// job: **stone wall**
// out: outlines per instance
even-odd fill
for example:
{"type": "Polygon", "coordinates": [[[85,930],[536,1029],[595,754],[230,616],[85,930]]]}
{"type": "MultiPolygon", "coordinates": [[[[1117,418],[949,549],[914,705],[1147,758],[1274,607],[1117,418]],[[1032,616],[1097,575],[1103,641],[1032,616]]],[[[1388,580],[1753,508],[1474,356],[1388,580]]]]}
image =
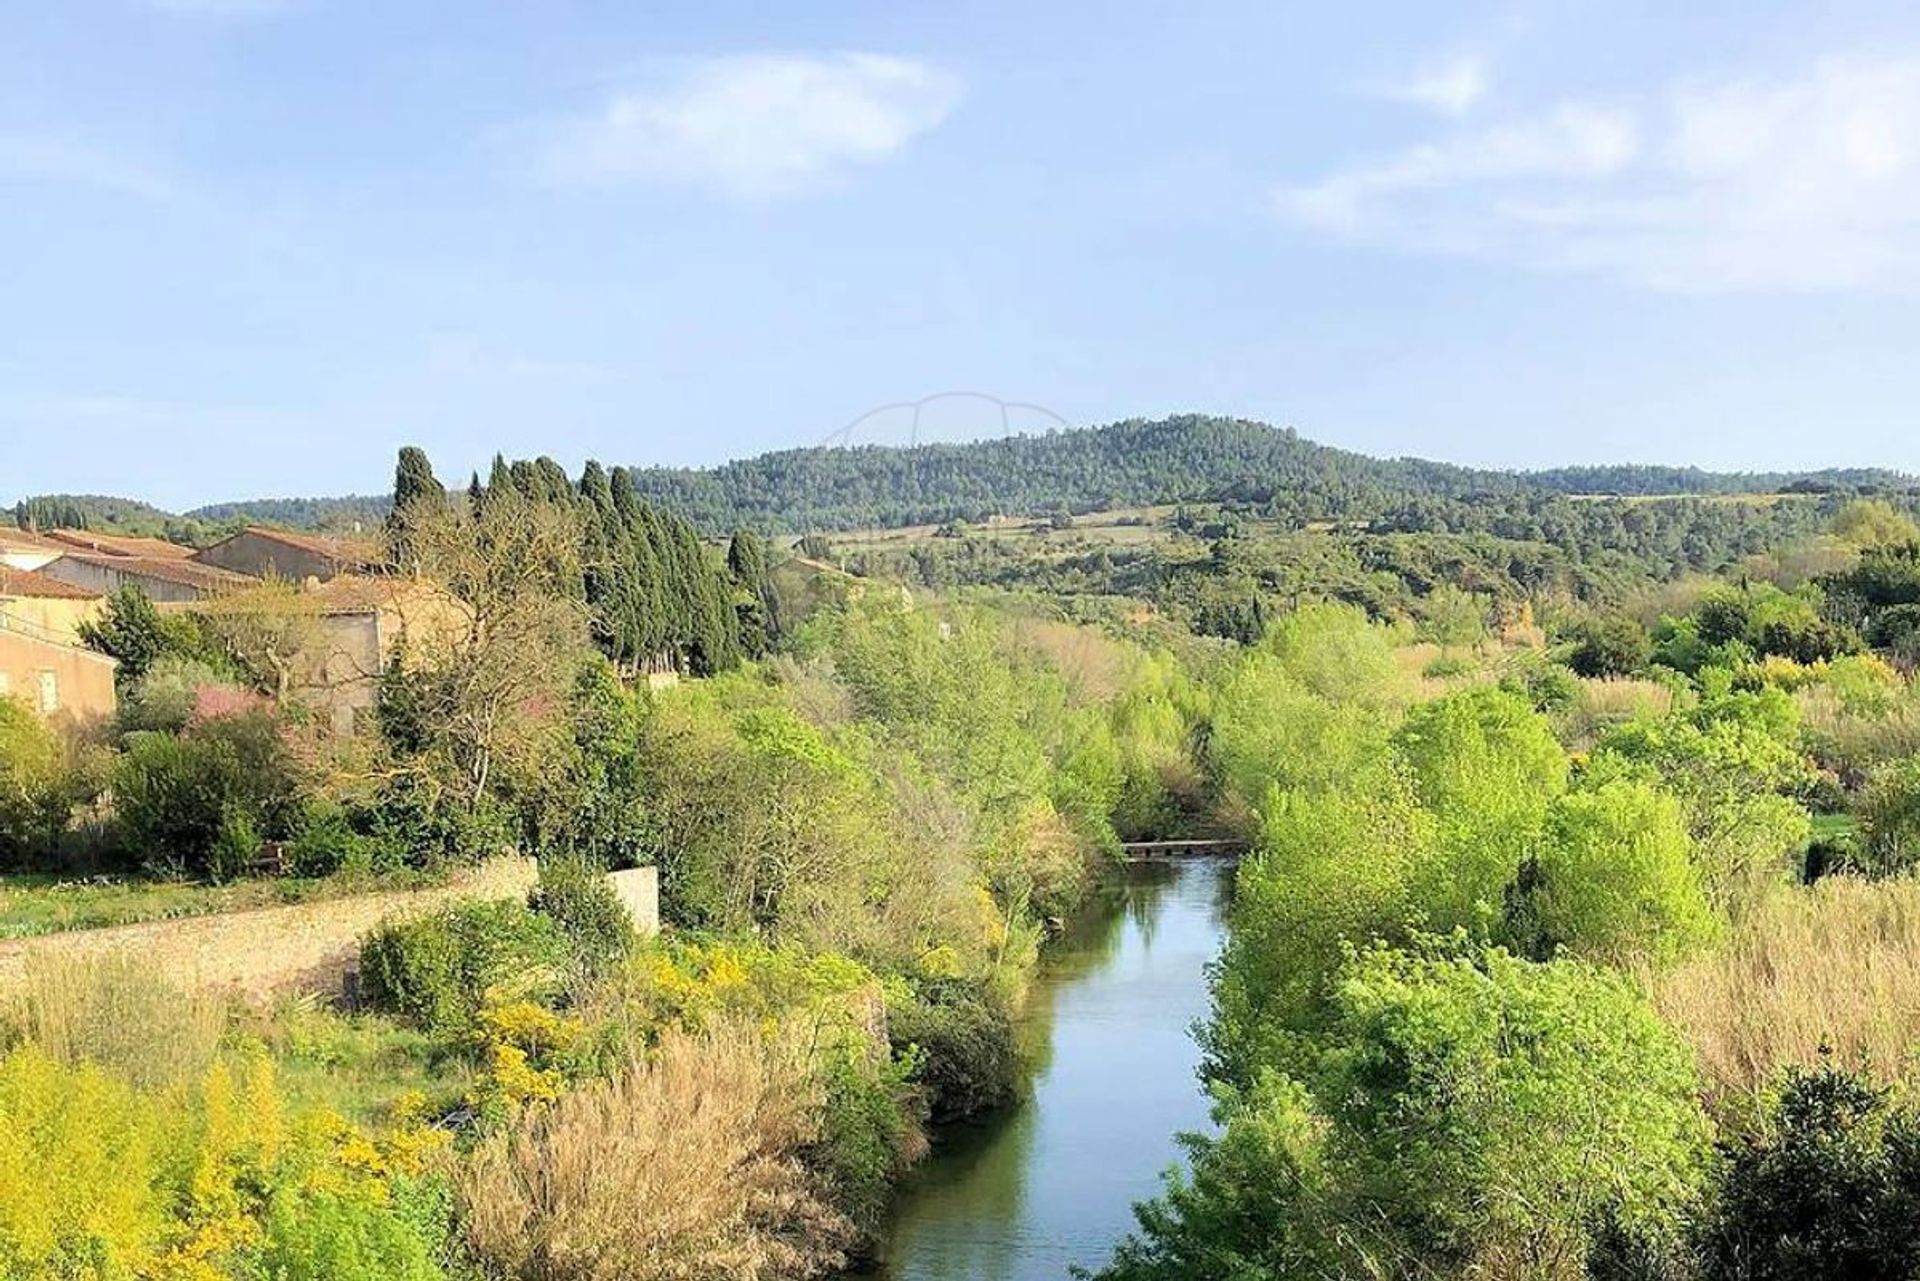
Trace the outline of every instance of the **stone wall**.
{"type": "Polygon", "coordinates": [[[525,897],[538,880],[532,859],[501,859],[461,875],[444,887],[355,896],[319,902],[49,935],[0,943],[0,988],[18,981],[32,955],[87,958],[117,952],[133,952],[147,965],[182,985],[219,989],[254,1000],[293,990],[336,990],[357,960],[359,938],[386,919],[418,914],[460,899],[496,900],[525,897]]]}

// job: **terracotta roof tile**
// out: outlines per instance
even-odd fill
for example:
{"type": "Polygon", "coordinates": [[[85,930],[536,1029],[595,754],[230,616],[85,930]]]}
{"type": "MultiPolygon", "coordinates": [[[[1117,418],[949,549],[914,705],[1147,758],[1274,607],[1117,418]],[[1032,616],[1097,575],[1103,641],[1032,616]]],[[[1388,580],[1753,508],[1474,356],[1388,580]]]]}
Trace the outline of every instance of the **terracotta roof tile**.
{"type": "Polygon", "coordinates": [[[154,538],[109,534],[88,530],[61,530],[46,531],[46,537],[66,547],[104,555],[173,560],[185,560],[194,554],[195,549],[154,538]]]}
{"type": "Polygon", "coordinates": [[[15,597],[61,599],[99,599],[99,594],[35,571],[18,570],[0,566],[0,597],[15,597]]]}

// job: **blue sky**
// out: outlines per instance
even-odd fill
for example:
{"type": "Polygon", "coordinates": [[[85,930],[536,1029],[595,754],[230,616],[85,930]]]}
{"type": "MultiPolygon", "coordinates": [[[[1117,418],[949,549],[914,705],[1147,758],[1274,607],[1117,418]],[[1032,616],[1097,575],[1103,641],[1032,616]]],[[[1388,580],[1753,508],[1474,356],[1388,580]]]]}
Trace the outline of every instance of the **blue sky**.
{"type": "MultiPolygon", "coordinates": [[[[399,443],[422,443],[450,478],[501,451],[628,463],[698,463],[820,440],[872,406],[959,387],[1044,406],[1075,424],[1194,410],[1256,416],[1348,448],[1496,465],[1632,460],[1766,467],[1875,463],[1920,470],[1920,14],[1903,4],[1075,4],[407,3],[403,0],[0,0],[0,499],[49,490],[128,493],[180,508],[219,498],[382,489],[399,443]]],[[[976,401],[929,406],[922,436],[991,434],[1000,416],[976,401]]],[[[904,440],[906,415],[871,419],[866,439],[904,440]]]]}

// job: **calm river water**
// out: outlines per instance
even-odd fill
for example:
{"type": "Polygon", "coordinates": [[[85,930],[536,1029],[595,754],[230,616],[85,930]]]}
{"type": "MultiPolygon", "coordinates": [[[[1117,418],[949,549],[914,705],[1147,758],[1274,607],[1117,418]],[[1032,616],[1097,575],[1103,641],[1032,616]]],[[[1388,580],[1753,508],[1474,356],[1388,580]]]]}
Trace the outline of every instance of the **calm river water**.
{"type": "Polygon", "coordinates": [[[1130,1206],[1158,1190],[1160,1173],[1179,1159],[1175,1133],[1205,1128],[1208,1114],[1194,1073],[1199,1055],[1189,1029],[1208,1009],[1204,967],[1222,940],[1232,862],[1209,859],[1135,866],[1047,950],[1022,1027],[1040,1063],[1029,1101],[985,1124],[942,1132],[936,1151],[903,1188],[878,1268],[860,1275],[873,1281],[1061,1281],[1072,1265],[1098,1267],[1133,1224],[1130,1206]]]}

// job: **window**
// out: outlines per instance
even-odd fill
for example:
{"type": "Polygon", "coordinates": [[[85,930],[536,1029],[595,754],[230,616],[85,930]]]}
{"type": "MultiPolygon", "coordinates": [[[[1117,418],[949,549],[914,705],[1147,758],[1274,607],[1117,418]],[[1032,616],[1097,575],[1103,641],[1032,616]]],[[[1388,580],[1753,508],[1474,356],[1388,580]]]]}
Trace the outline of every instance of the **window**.
{"type": "Polygon", "coordinates": [[[40,711],[44,714],[50,714],[58,710],[59,706],[58,682],[56,673],[50,670],[44,670],[39,673],[39,695],[40,711]]]}

